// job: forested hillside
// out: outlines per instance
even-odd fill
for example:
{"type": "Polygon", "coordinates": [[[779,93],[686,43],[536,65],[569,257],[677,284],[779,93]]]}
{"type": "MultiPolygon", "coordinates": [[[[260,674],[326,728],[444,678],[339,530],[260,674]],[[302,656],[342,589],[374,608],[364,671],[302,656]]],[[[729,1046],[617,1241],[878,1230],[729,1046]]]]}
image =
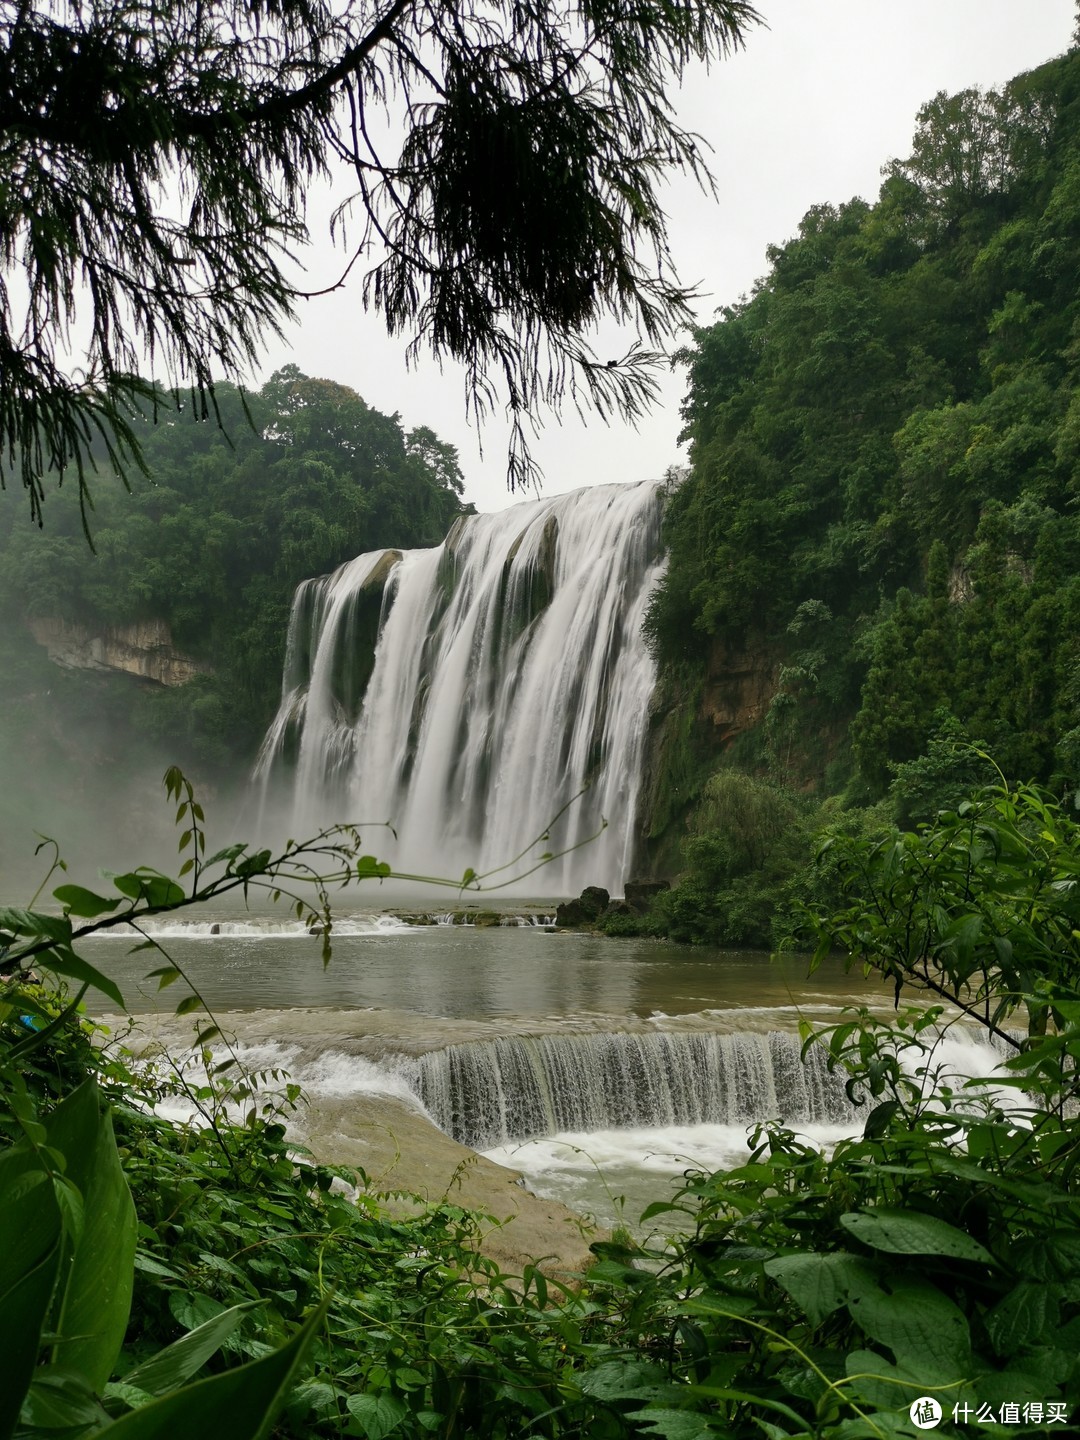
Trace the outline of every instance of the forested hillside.
{"type": "Polygon", "coordinates": [[[1067,791],[1080,785],[1080,166],[1080,55],[1075,51],[992,92],[941,93],[920,110],[911,156],[887,164],[878,202],[814,207],[790,242],[769,251],[770,271],[753,293],[693,337],[685,417],[693,454],[690,474],[672,495],[667,518],[670,569],[648,620],[671,713],[658,748],[652,844],[671,867],[676,835],[692,832],[681,862],[697,900],[683,887],[684,926],[669,905],[668,926],[695,938],[767,941],[774,902],[821,830],[855,807],[887,801],[878,813],[916,821],[977,777],[955,743],[965,737],[991,752],[1006,774],[1067,791]],[[749,656],[770,699],[757,727],[722,745],[701,706],[711,664],[735,654],[749,656]],[[733,829],[720,820],[731,806],[742,817],[733,829]],[[720,919],[747,902],[742,922],[720,919]]]}
{"type": "Polygon", "coordinates": [[[132,478],[130,494],[105,466],[90,482],[94,505],[87,518],[94,549],[87,547],[74,480],[47,497],[43,532],[31,523],[22,493],[0,493],[0,647],[6,681],[0,700],[0,773],[5,789],[6,837],[0,841],[0,860],[24,856],[30,832],[56,826],[70,843],[80,838],[80,811],[93,835],[97,800],[138,813],[122,798],[143,764],[156,783],[165,762],[179,761],[205,782],[244,778],[278,698],[292,591],[301,580],[329,570],[367,548],[436,544],[463,507],[457,453],[424,427],[405,432],[398,418],[375,411],[347,387],[288,368],[246,399],[233,386],[218,386],[219,424],[162,396],[158,415],[139,427],[148,473],[132,478]],[[173,645],[201,671],[181,686],[154,685],[120,674],[58,668],[32,638],[28,624],[57,621],[91,635],[153,621],[166,623],[173,645]],[[63,796],[63,808],[54,818],[55,796],[63,796]]]}
{"type": "Polygon", "coordinates": [[[462,482],[455,451],[423,427],[405,434],[398,419],[373,410],[353,391],[332,381],[307,378],[291,366],[246,400],[231,386],[218,387],[221,424],[165,407],[142,436],[148,475],[133,481],[131,493],[106,472],[92,481],[94,508],[87,517],[95,553],[87,545],[73,485],[48,498],[44,533],[36,533],[20,496],[7,494],[0,557],[0,602],[9,616],[58,618],[101,629],[155,618],[168,622],[175,645],[212,671],[194,682],[199,696],[149,692],[147,704],[183,719],[191,738],[206,759],[249,759],[277,703],[291,594],[300,580],[329,570],[367,548],[436,544],[461,509],[462,482]]]}

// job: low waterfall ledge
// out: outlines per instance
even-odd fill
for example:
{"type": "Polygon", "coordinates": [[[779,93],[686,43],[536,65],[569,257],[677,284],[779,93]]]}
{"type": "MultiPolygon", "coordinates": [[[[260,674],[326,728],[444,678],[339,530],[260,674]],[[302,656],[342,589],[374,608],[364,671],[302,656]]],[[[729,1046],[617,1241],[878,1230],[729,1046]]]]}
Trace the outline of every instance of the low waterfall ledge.
{"type": "Polygon", "coordinates": [[[434,1204],[444,1199],[461,1208],[494,1216],[502,1224],[485,1229],[479,1250],[507,1273],[520,1275],[525,1265],[536,1262],[544,1273],[559,1279],[582,1274],[594,1261],[588,1245],[607,1236],[557,1200],[541,1199],[524,1188],[520,1172],[499,1165],[449,1137],[404,1102],[388,1097],[356,1093],[340,1100],[328,1097],[312,1098],[305,1113],[303,1141],[321,1163],[364,1169],[374,1195],[392,1194],[386,1208],[401,1213],[411,1212],[408,1195],[434,1204]]]}

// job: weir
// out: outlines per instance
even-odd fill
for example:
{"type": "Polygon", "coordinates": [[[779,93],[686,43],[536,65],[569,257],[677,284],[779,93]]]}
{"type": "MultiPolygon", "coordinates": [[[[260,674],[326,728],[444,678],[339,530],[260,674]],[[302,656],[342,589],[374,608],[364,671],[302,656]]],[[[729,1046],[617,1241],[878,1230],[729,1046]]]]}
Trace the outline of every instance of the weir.
{"type": "Polygon", "coordinates": [[[535,896],[563,896],[595,883],[619,894],[631,869],[648,708],[656,673],[640,632],[647,603],[663,568],[660,543],[662,484],[604,485],[458,520],[441,546],[428,551],[382,551],[358,557],[329,576],[305,582],[294,597],[281,704],[260,752],[256,774],[266,794],[287,790],[293,833],[340,821],[392,823],[397,836],[371,833],[379,858],[415,873],[451,876],[500,868],[527,852],[516,871],[569,847],[583,847],[536,870],[521,889],[535,896]],[[556,825],[554,817],[587,785],[556,825]]]}
{"type": "Polygon", "coordinates": [[[813,1046],[803,1061],[798,1037],[789,1033],[700,1033],[659,1032],[507,1037],[450,1046],[403,1063],[402,1074],[439,1128],[477,1150],[566,1131],[587,1132],[614,1128],[704,1124],[734,1125],[769,1119],[795,1124],[844,1123],[857,1113],[845,1094],[843,1075],[828,1072],[823,1051],[813,1046]]]}

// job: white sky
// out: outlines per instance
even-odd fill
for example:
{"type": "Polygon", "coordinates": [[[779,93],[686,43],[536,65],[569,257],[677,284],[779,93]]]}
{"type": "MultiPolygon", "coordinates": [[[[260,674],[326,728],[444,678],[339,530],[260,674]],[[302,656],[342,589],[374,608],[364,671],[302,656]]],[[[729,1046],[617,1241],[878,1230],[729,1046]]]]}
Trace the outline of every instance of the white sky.
{"type": "MultiPolygon", "coordinates": [[[[705,324],[718,306],[737,300],[766,269],[765,246],[787,240],[810,205],[877,195],[882,164],[909,151],[917,108],[938,91],[998,85],[1068,48],[1076,13],[1073,0],[759,0],[768,27],[750,32],[746,49],[708,73],[690,76],[677,104],[681,122],[710,142],[720,203],[705,198],[688,182],[671,185],[668,206],[672,247],[683,283],[696,283],[704,293],[697,316],[705,324]]],[[[518,499],[507,492],[505,480],[506,427],[497,418],[484,428],[482,460],[476,431],[467,424],[460,375],[428,362],[409,372],[404,365],[404,342],[389,340],[377,316],[362,311],[358,278],[346,291],[306,303],[289,341],[269,346],[259,379],[291,360],[309,375],[327,377],[351,386],[378,410],[400,413],[406,427],[425,424],[458,448],[467,484],[466,495],[481,511],[500,509],[518,499]]],[[[677,444],[684,376],[678,371],[667,379],[663,400],[636,430],[566,414],[561,425],[550,418],[533,449],[545,471],[544,493],[552,494],[590,484],[657,477],[684,458],[677,444]]],[[[312,288],[335,280],[344,262],[319,235],[307,263],[312,288]]]]}

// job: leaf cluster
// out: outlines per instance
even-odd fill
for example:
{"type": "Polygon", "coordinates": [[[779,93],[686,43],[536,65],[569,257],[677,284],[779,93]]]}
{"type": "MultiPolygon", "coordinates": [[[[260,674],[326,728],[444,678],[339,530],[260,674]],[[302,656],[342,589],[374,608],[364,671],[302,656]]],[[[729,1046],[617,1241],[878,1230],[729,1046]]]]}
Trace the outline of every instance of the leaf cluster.
{"type": "Polygon", "coordinates": [[[502,385],[516,430],[509,477],[517,485],[531,474],[523,427],[537,402],[582,395],[632,418],[653,392],[656,354],[637,345],[620,361],[597,360],[583,334],[605,313],[633,322],[653,348],[687,316],[685,294],[672,278],[657,182],[674,168],[707,178],[696,141],[677,124],[666,95],[690,60],[710,62],[737,45],[758,17],[747,0],[637,7],[608,3],[532,5],[298,0],[255,6],[220,0],[202,6],[98,0],[90,5],[0,6],[0,171],[14,178],[0,202],[1,453],[30,492],[32,514],[40,518],[45,472],[74,466],[81,501],[88,499],[86,464],[99,437],[115,464],[139,460],[131,410],[153,395],[137,374],[146,356],[161,362],[204,412],[215,407],[215,372],[236,378],[253,362],[263,333],[280,333],[300,297],[289,276],[291,251],[306,239],[305,203],[312,181],[343,165],[357,187],[336,218],[354,262],[375,251],[363,296],[396,332],[464,364],[471,407],[484,413],[502,385]],[[61,357],[79,322],[89,333],[82,377],[69,378],[61,357]],[[402,140],[386,140],[404,118],[402,140]]]}

